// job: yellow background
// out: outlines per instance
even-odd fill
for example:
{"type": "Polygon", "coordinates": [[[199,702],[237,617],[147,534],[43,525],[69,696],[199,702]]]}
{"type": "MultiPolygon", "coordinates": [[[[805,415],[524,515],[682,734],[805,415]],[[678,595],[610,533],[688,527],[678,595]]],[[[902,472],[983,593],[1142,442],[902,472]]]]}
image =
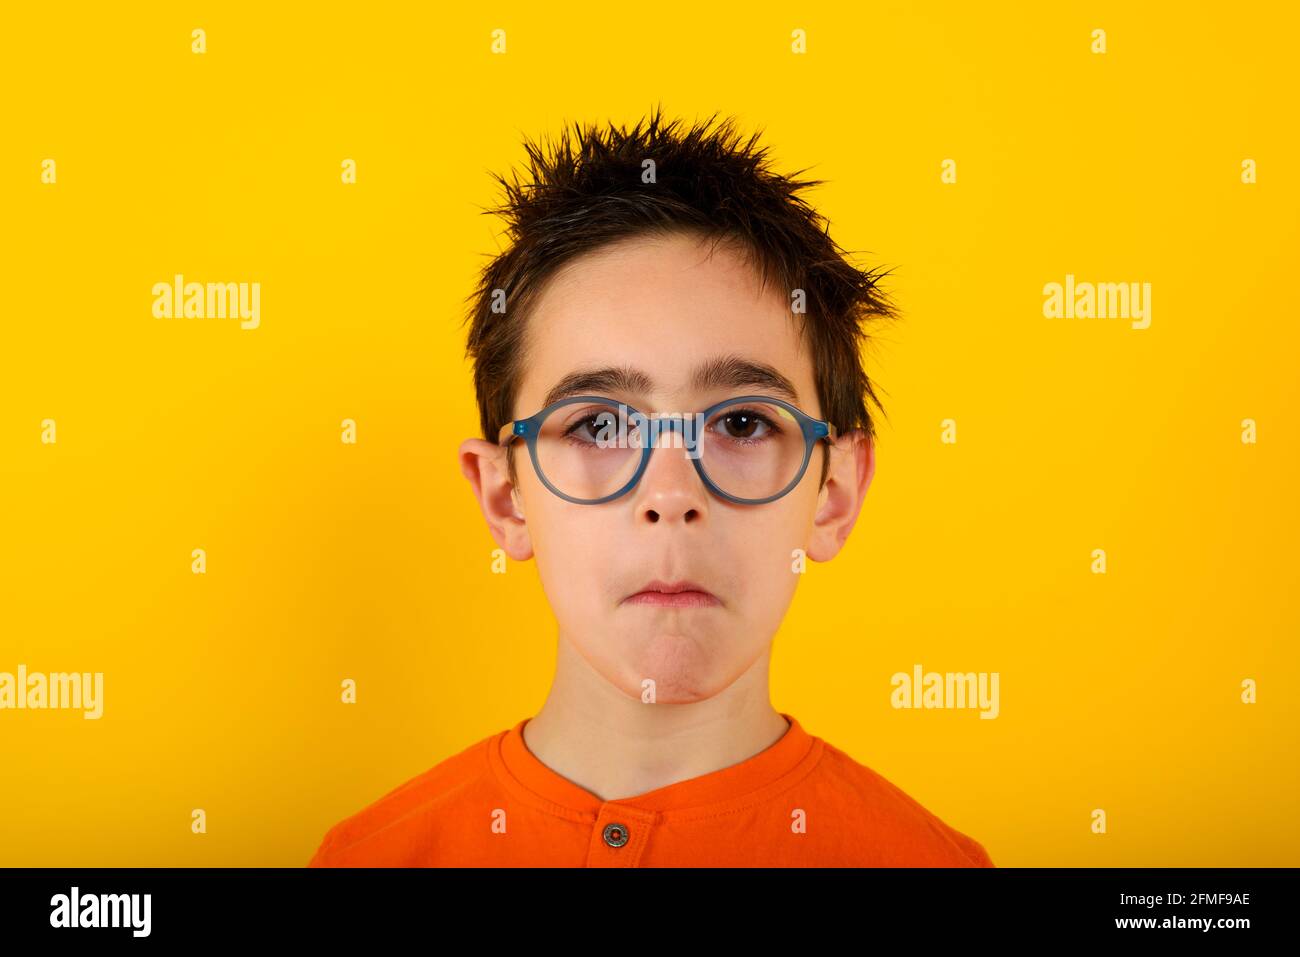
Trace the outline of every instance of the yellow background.
{"type": "Polygon", "coordinates": [[[104,671],[104,718],[88,722],[76,711],[0,711],[0,865],[303,865],[329,826],[437,762],[537,711],[548,687],[556,630],[531,562],[490,574],[492,542],[455,459],[478,422],[460,320],[478,268],[499,248],[489,173],[523,162],[522,137],[553,136],[565,121],[636,121],[655,103],[690,122],[718,111],[763,132],[779,167],[829,181],[809,195],[861,263],[895,268],[886,284],[906,313],[871,352],[869,370],[884,390],[876,478],[849,546],[834,562],[811,565],[774,647],[773,704],[886,777],[1007,865],[1300,865],[1297,693],[1297,254],[1296,13],[1288,5],[1096,4],[749,4],[733,15],[698,4],[591,4],[589,16],[521,3],[479,6],[352,4],[288,12],[263,4],[160,3],[128,9],[9,6],[0,38],[5,341],[1,353],[0,671],[104,671]],[[262,324],[152,318],[152,285],[179,272],[196,281],[260,281],[262,324]],[[893,710],[888,678],[918,662],[927,670],[999,672],[1002,712],[893,710]],[[1042,286],[1077,280],[1152,283],[1152,322],[1044,319],[1042,286]],[[207,575],[190,573],[191,549],[207,549],[207,575]],[[358,703],[338,702],[343,678],[357,679],[358,703]],[[489,53],[492,29],[507,30],[507,54],[489,53]],[[790,53],[792,29],[807,30],[807,55],[790,53]],[[40,443],[42,419],[57,420],[57,445],[40,443]],[[1242,679],[1258,681],[1258,704],[1240,702],[1242,679]],[[1092,549],[1107,549],[1108,574],[1091,573],[1092,549]],[[1108,833],[1090,832],[1091,809],[1107,810],[1108,833]],[[1108,53],[1090,53],[1092,29],[1107,30],[1108,53]],[[207,834],[191,834],[191,809],[206,809],[207,834]],[[340,442],[342,419],[358,422],[358,444],[340,442]],[[207,54],[191,53],[191,29],[207,30],[207,54]],[[1258,183],[1240,182],[1242,159],[1258,161],[1258,183]],[[57,160],[57,184],[39,182],[43,159],[57,160]],[[1241,443],[1244,418],[1258,421],[1258,444],[1241,443]],[[343,159],[357,160],[358,183],[341,184],[343,159]],[[952,158],[959,182],[940,183],[940,162],[952,158]],[[959,442],[939,442],[950,417],[959,442]]]}

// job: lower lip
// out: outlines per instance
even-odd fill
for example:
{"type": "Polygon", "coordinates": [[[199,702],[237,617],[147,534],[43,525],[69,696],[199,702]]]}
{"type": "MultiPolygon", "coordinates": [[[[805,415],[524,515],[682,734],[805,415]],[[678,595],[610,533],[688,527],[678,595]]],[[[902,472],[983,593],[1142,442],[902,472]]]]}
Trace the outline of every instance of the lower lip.
{"type": "Polygon", "coordinates": [[[667,593],[652,591],[644,591],[636,594],[626,599],[626,603],[652,605],[668,607],[701,607],[714,606],[720,604],[716,597],[707,593],[696,591],[686,591],[675,593],[667,593]]]}

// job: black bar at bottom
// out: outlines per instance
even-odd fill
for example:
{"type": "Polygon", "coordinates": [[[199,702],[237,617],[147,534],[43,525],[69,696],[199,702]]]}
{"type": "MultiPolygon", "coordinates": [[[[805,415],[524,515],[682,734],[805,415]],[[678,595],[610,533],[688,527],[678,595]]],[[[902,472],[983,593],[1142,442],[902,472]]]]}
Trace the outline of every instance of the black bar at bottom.
{"type": "Polygon", "coordinates": [[[600,876],[585,870],[477,869],[37,869],[0,869],[0,938],[7,944],[39,937],[42,944],[73,935],[79,947],[114,942],[142,946],[152,940],[171,943],[409,941],[433,948],[493,945],[512,936],[540,947],[560,933],[609,947],[658,948],[680,945],[686,927],[694,944],[703,938],[729,941],[792,932],[804,935],[804,950],[844,934],[865,944],[901,936],[921,944],[948,937],[970,941],[1116,939],[1232,942],[1287,933],[1297,886],[1297,869],[1077,868],[917,869],[647,869],[600,876]]]}

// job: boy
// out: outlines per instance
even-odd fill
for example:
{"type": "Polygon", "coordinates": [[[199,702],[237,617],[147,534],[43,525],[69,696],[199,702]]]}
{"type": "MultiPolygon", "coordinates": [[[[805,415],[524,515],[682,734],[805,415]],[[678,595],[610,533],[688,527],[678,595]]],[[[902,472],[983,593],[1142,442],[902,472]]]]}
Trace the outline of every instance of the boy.
{"type": "Polygon", "coordinates": [[[459,459],[496,542],[514,562],[533,558],[559,625],[557,667],[550,694],[538,714],[453,755],[330,829],[309,866],[994,866],[981,844],[948,826],[889,782],[772,707],[768,688],[769,647],[794,593],[799,559],[831,560],[852,530],[874,471],[874,428],[864,400],[876,398],[860,362],[865,320],[897,317],[872,275],[847,264],[819,216],[794,193],[808,185],[769,172],[764,150],[737,141],[730,121],[682,132],[655,113],[633,128],[565,132],[552,153],[530,143],[532,183],[504,185],[512,246],[486,266],[474,298],[469,339],[484,438],[464,441],[459,459]]]}

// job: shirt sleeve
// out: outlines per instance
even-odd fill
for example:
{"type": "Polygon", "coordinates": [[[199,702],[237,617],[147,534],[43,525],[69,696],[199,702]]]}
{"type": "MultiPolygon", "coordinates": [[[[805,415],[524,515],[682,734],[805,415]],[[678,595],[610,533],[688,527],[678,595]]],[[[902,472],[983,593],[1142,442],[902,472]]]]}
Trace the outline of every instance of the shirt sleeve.
{"type": "Polygon", "coordinates": [[[961,842],[964,849],[976,867],[994,868],[997,866],[992,862],[988,853],[981,843],[965,835],[961,835],[961,842]]]}
{"type": "Polygon", "coordinates": [[[308,868],[330,867],[329,857],[334,848],[336,836],[336,828],[331,828],[326,834],[318,848],[307,865],[308,868]]]}

